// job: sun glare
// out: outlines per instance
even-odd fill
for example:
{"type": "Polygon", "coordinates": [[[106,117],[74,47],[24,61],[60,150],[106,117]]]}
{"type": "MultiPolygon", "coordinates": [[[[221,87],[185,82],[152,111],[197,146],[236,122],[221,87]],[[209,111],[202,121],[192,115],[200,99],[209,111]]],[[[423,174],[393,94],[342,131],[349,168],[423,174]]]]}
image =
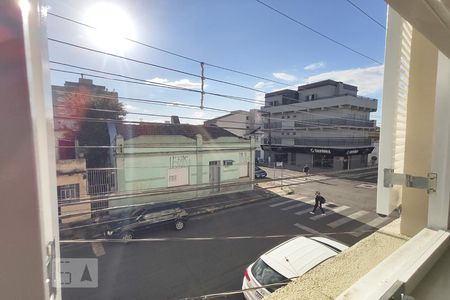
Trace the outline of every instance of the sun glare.
{"type": "Polygon", "coordinates": [[[135,38],[135,29],[133,23],[130,18],[123,9],[115,5],[108,3],[97,3],[90,7],[84,15],[85,22],[89,25],[96,28],[95,30],[90,29],[88,34],[92,37],[93,41],[104,49],[116,52],[117,51],[123,52],[132,44],[123,37],[131,38],[135,38]]]}

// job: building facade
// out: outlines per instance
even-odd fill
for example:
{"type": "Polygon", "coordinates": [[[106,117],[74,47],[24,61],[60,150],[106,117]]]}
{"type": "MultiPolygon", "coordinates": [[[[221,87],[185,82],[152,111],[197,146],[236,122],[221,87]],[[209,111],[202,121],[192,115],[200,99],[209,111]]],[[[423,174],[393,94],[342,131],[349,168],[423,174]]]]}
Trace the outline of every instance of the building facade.
{"type": "MultiPolygon", "coordinates": [[[[118,101],[118,93],[114,91],[109,91],[105,86],[95,85],[91,79],[79,78],[78,82],[72,82],[66,81],[63,86],[52,85],[52,95],[54,115],[54,121],[56,144],[59,148],[58,155],[63,155],[75,156],[75,152],[69,148],[75,149],[76,139],[80,129],[80,125],[83,118],[88,117],[89,112],[88,103],[91,98],[103,98],[112,101],[118,101]]],[[[77,152],[76,156],[79,156],[77,152]]]]}
{"type": "Polygon", "coordinates": [[[219,127],[212,127],[196,125],[180,124],[147,123],[143,124],[117,124],[116,153],[118,195],[133,193],[132,197],[124,197],[120,196],[109,206],[115,206],[155,202],[177,201],[230,192],[249,190],[253,188],[254,166],[254,143],[252,138],[245,138],[239,137],[219,127]]]}
{"type": "Polygon", "coordinates": [[[242,137],[253,137],[255,144],[255,159],[258,160],[264,159],[264,152],[261,146],[263,139],[264,134],[263,129],[263,122],[260,110],[254,109],[249,110],[251,111],[244,111],[242,110],[234,111],[226,115],[213,119],[203,122],[207,126],[215,126],[220,127],[227,130],[236,135],[242,137]]]}
{"type": "Polygon", "coordinates": [[[368,155],[373,149],[372,140],[368,133],[376,129],[376,122],[370,119],[370,113],[377,111],[377,100],[357,95],[357,87],[332,80],[327,80],[319,82],[300,86],[296,91],[288,89],[265,94],[265,106],[261,108],[263,114],[265,138],[262,147],[265,151],[266,160],[270,162],[281,161],[288,165],[301,166],[307,164],[315,168],[339,170],[366,167],[368,163],[368,155]]]}
{"type": "MultiPolygon", "coordinates": [[[[115,175],[113,151],[106,152],[105,159],[111,168],[88,168],[85,156],[85,148],[79,146],[78,137],[83,119],[89,117],[89,101],[96,98],[107,99],[104,101],[118,101],[118,93],[114,91],[109,91],[105,86],[95,85],[92,80],[81,78],[76,82],[65,82],[63,86],[52,85],[52,97],[54,117],[54,130],[55,144],[57,148],[56,155],[57,177],[57,188],[59,208],[59,213],[62,217],[60,223],[65,223],[85,220],[97,215],[96,210],[108,208],[108,201],[89,201],[90,196],[106,195],[116,191],[116,179],[115,175]],[[81,214],[73,217],[64,217],[64,215],[77,213],[81,214]]],[[[109,134],[114,127],[108,126],[109,134]]]]}
{"type": "Polygon", "coordinates": [[[87,180],[86,161],[83,159],[63,159],[56,162],[57,180],[58,213],[60,218],[60,223],[67,223],[86,220],[91,218],[91,205],[89,202],[89,196],[87,192],[87,180]],[[85,212],[85,214],[79,214],[85,212]]]}

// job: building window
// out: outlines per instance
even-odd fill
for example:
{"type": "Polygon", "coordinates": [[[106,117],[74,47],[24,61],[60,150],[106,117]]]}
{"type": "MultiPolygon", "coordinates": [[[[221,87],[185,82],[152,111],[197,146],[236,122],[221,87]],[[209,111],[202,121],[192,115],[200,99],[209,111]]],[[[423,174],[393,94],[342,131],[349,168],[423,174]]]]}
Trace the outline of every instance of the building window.
{"type": "Polygon", "coordinates": [[[58,159],[61,160],[67,160],[74,159],[76,158],[75,147],[75,141],[74,141],[59,139],[58,142],[58,159]]]}
{"type": "Polygon", "coordinates": [[[296,135],[296,132],[293,132],[293,135],[296,135]]]}
{"type": "Polygon", "coordinates": [[[75,201],[79,201],[80,193],[80,188],[79,184],[70,184],[68,185],[62,185],[57,187],[57,193],[59,202],[60,201],[65,201],[70,200],[75,201]]]}
{"type": "Polygon", "coordinates": [[[284,119],[286,117],[282,116],[281,119],[284,119]]]}
{"type": "Polygon", "coordinates": [[[225,167],[230,166],[234,165],[233,164],[233,160],[223,160],[223,164],[225,167]]]}
{"type": "Polygon", "coordinates": [[[288,120],[290,117],[291,116],[287,116],[288,120]]]}
{"type": "Polygon", "coordinates": [[[246,116],[246,120],[249,120],[249,116],[246,116]]]}
{"type": "Polygon", "coordinates": [[[188,185],[189,183],[189,168],[185,167],[187,168],[174,168],[168,169],[168,187],[172,187],[179,186],[188,185]]]}
{"type": "Polygon", "coordinates": [[[307,95],[306,97],[306,101],[310,101],[316,99],[316,97],[317,99],[316,94],[310,94],[312,95],[307,95]]]}

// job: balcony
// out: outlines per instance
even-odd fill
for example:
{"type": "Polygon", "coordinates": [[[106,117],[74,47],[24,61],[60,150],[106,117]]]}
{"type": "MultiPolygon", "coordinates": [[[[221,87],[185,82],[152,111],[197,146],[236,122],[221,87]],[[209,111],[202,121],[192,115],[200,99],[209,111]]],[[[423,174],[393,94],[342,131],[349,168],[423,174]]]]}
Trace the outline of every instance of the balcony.
{"type": "Polygon", "coordinates": [[[373,112],[377,110],[377,100],[375,99],[365,97],[349,95],[343,95],[339,96],[336,96],[320,98],[312,101],[288,104],[280,104],[276,106],[264,106],[260,109],[264,112],[271,113],[280,113],[290,111],[300,111],[305,110],[326,108],[327,107],[348,106],[364,108],[368,110],[373,112]]]}
{"type": "Polygon", "coordinates": [[[268,123],[264,123],[264,129],[281,129],[282,127],[282,122],[272,122],[268,123]]]}
{"type": "Polygon", "coordinates": [[[86,172],[86,160],[84,159],[67,159],[65,160],[58,160],[56,166],[56,170],[58,175],[68,175],[78,173],[82,173],[86,172]]]}
{"type": "Polygon", "coordinates": [[[347,126],[362,127],[371,128],[376,127],[376,120],[362,120],[352,119],[354,120],[335,118],[328,118],[326,119],[318,119],[314,120],[296,121],[295,123],[295,127],[298,128],[322,127],[327,126],[347,126]]]}

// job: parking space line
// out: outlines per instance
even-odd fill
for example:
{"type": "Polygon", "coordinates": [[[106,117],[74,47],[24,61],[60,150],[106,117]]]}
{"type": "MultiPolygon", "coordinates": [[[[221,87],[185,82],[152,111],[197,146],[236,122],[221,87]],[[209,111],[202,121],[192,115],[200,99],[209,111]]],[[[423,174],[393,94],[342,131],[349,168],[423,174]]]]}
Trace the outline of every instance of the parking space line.
{"type": "Polygon", "coordinates": [[[344,216],[341,218],[335,221],[328,224],[327,225],[332,228],[335,228],[343,225],[354,220],[360,219],[362,217],[370,213],[367,211],[358,211],[348,216],[344,216]]]}
{"type": "Polygon", "coordinates": [[[277,203],[270,205],[268,206],[272,207],[276,207],[289,203],[298,201],[296,200],[287,200],[289,201],[285,201],[277,203]]]}
{"type": "Polygon", "coordinates": [[[358,237],[365,233],[368,230],[374,227],[376,227],[383,223],[384,222],[389,220],[388,218],[378,217],[373,220],[355,229],[355,232],[350,235],[352,235],[356,237],[358,237]]]}
{"type": "Polygon", "coordinates": [[[341,206],[333,209],[325,208],[326,214],[324,215],[317,215],[310,218],[311,220],[315,220],[326,217],[350,208],[351,207],[345,206],[341,206]]]}

